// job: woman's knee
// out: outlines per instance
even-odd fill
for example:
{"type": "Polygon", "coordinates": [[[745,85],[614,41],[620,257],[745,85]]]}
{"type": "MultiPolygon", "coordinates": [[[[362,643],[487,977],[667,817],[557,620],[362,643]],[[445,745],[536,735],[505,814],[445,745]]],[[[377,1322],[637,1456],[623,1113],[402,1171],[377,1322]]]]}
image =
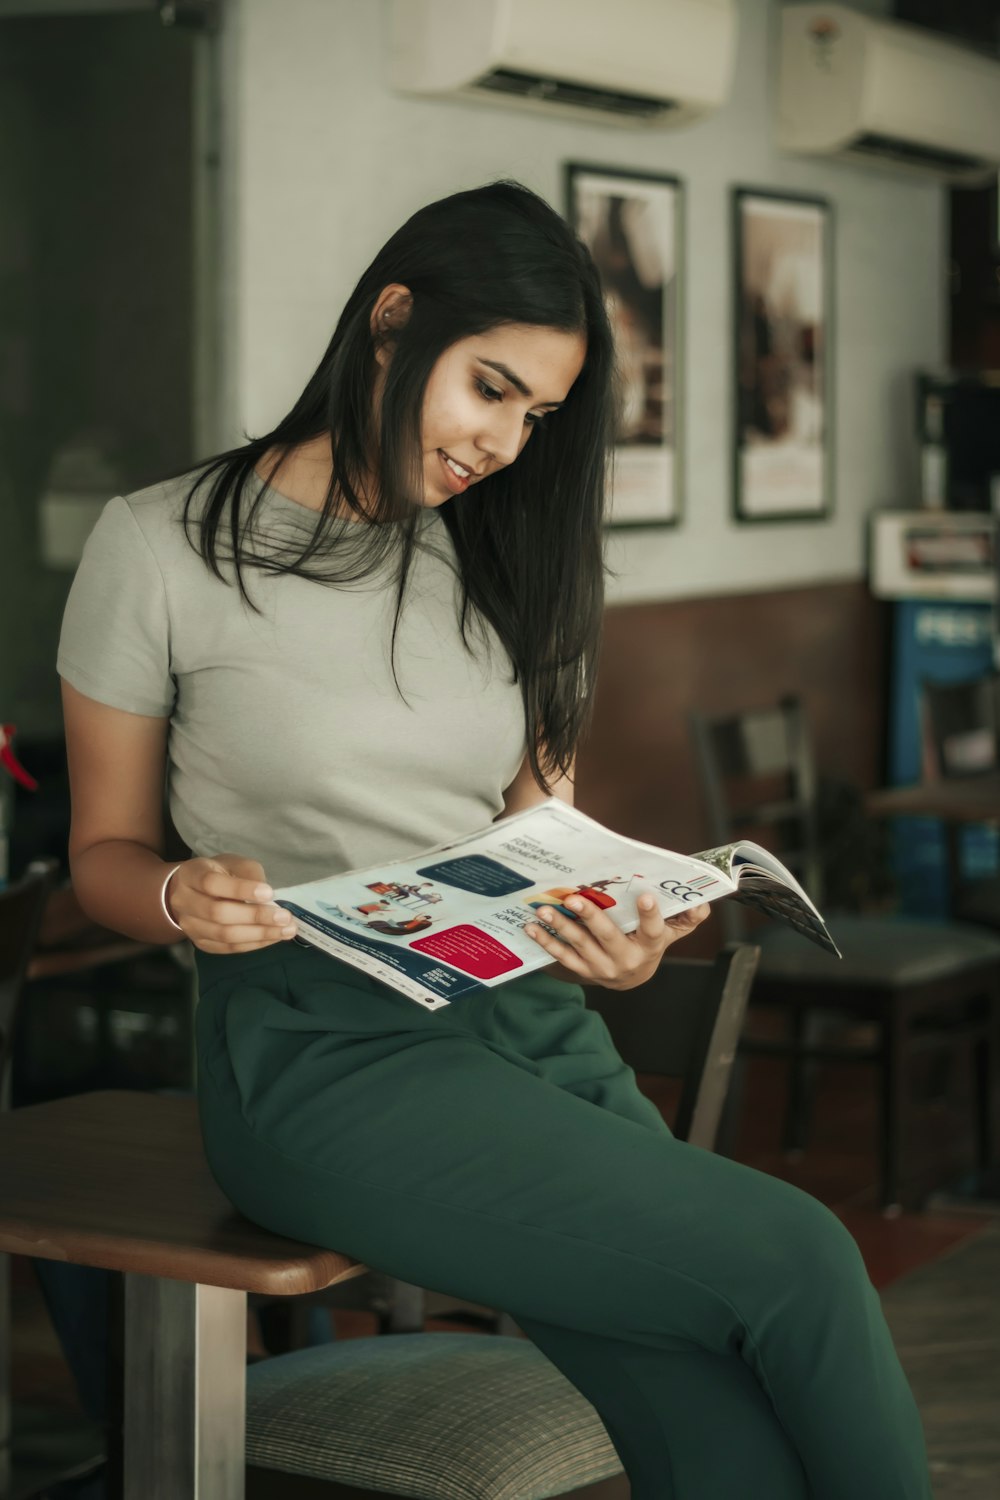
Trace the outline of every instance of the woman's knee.
{"type": "Polygon", "coordinates": [[[820,1308],[830,1305],[844,1306],[846,1302],[870,1295],[872,1287],[858,1244],[844,1224],[828,1207],[808,1193],[791,1187],[770,1230],[777,1250],[776,1285],[784,1296],[820,1308]]]}
{"type": "Polygon", "coordinates": [[[735,1306],[744,1312],[807,1307],[817,1311],[871,1295],[872,1287],[858,1245],[839,1218],[816,1198],[792,1186],[772,1179],[772,1190],[765,1193],[752,1222],[734,1230],[730,1242],[731,1297],[735,1306]]]}
{"type": "Polygon", "coordinates": [[[840,1218],[822,1202],[807,1193],[796,1190],[791,1236],[796,1247],[809,1263],[828,1272],[832,1277],[867,1280],[867,1271],[857,1242],[840,1218]]]}

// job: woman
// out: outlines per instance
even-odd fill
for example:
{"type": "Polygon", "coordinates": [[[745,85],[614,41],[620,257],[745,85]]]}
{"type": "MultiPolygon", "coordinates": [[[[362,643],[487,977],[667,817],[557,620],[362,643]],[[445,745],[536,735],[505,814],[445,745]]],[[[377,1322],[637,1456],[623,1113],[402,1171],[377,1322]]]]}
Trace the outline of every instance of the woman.
{"type": "Polygon", "coordinates": [[[109,504],[89,541],[67,608],[60,655],[73,794],[72,873],[80,903],[100,923],[152,942],[191,939],[199,972],[200,1111],[208,1156],[221,1187],[244,1213],[277,1232],[344,1251],[393,1276],[507,1310],[597,1408],[623,1460],[636,1500],[828,1497],[915,1500],[930,1494],[919,1419],[854,1241],[824,1206],[786,1184],[675,1141],[582,1001],[584,981],[626,991],[650,977],[668,946],[703,919],[705,908],[665,923],[653,909],[627,937],[589,900],[578,923],[546,908],[530,931],[554,961],[548,968],[435,1013],[291,938],[295,924],[272,901],[273,888],[433,846],[554,794],[571,801],[574,753],[589,712],[602,609],[601,525],[611,420],[612,346],[596,273],[585,250],[549,206],[517,184],[497,184],[430,204],[400,229],[360,279],[315,375],[280,426],[189,476],[109,504]],[[162,787],[167,768],[172,817],[192,858],[164,861],[162,787]]]}

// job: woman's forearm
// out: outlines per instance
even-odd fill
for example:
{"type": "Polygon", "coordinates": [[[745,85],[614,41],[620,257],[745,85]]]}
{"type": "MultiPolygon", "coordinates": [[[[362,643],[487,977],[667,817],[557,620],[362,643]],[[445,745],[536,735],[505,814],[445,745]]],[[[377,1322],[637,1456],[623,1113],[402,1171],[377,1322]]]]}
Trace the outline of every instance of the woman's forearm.
{"type": "Polygon", "coordinates": [[[179,935],[165,915],[161,904],[160,895],[164,880],[175,862],[167,862],[146,846],[124,840],[110,840],[92,846],[72,857],[70,863],[73,889],[81,908],[92,920],[107,928],[146,943],[167,944],[176,941],[179,935]]]}

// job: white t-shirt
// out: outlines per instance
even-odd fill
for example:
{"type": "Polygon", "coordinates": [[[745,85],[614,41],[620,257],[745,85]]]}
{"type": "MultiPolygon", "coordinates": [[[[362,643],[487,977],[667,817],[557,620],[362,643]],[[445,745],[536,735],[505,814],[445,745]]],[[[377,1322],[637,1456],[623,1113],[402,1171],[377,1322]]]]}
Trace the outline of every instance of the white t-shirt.
{"type": "MultiPolygon", "coordinates": [[[[509,659],[492,627],[470,626],[467,652],[458,625],[459,584],[454,549],[444,521],[433,507],[423,512],[394,654],[402,699],[388,663],[396,594],[392,563],[359,584],[339,587],[252,568],[244,572],[258,615],[245,604],[236,585],[216,578],[184,536],[181,516],[190,478],[180,478],[108,502],[88,540],[66,605],[57,663],[58,673],[89,698],[132,713],[169,717],[168,772],[170,812],[177,831],[193,854],[237,853],[258,859],[273,886],[284,886],[419,851],[482,827],[496,816],[527,749],[522,699],[509,659]]],[[[288,538],[315,526],[316,514],[267,488],[260,509],[262,534],[288,538]]]]}

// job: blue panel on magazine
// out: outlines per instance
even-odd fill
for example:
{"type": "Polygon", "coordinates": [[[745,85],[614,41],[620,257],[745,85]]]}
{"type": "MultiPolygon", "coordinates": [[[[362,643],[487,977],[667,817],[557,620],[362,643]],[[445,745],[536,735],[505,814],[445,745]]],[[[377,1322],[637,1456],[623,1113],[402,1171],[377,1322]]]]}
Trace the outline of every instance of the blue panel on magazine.
{"type": "Polygon", "coordinates": [[[417,873],[421,876],[461,890],[484,896],[504,896],[532,887],[533,882],[490,857],[478,855],[468,855],[445,860],[419,869],[417,873]]]}
{"type": "Polygon", "coordinates": [[[349,929],[322,919],[291,902],[281,901],[279,904],[305,923],[324,932],[340,944],[376,958],[387,966],[418,981],[442,999],[450,999],[484,991],[486,987],[475,979],[410,949],[352,933],[349,929]]]}

